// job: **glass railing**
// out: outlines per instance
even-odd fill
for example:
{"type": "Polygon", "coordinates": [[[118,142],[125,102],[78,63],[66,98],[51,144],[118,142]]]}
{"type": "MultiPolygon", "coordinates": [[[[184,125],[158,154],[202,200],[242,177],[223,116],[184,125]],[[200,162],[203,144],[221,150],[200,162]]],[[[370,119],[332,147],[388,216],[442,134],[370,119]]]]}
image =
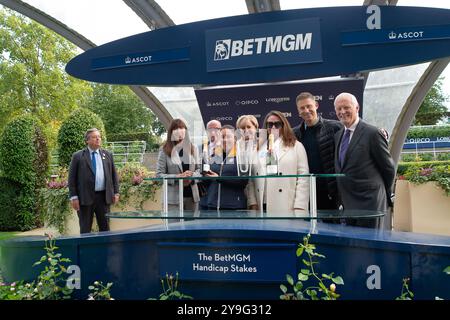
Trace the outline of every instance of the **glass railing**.
{"type": "Polygon", "coordinates": [[[319,220],[328,220],[339,221],[342,219],[356,219],[375,218],[384,216],[385,212],[383,211],[357,210],[318,210],[315,217],[308,214],[304,215],[300,214],[284,212],[262,212],[255,210],[222,210],[200,210],[195,212],[190,210],[184,210],[182,216],[178,210],[165,213],[160,210],[151,210],[133,211],[115,212],[109,213],[108,217],[112,218],[131,219],[182,219],[186,220],[193,219],[252,219],[256,220],[263,219],[271,220],[284,219],[319,220]]]}
{"type": "MultiPolygon", "coordinates": [[[[162,206],[161,210],[140,210],[108,213],[109,218],[134,219],[161,219],[175,221],[171,219],[183,220],[194,219],[268,219],[298,219],[315,221],[319,220],[330,221],[339,221],[342,219],[363,219],[380,217],[384,216],[385,211],[353,210],[317,210],[317,200],[316,187],[318,179],[345,179],[345,175],[341,174],[318,174],[296,175],[235,176],[206,177],[198,174],[191,177],[175,177],[175,175],[162,178],[146,178],[145,181],[154,182],[160,182],[162,186],[162,206]],[[266,210],[266,206],[263,197],[259,197],[259,202],[256,206],[258,210],[227,210],[227,208],[221,207],[221,198],[217,199],[217,207],[194,211],[184,209],[183,202],[184,187],[183,182],[186,180],[194,180],[197,182],[216,181],[220,183],[226,180],[234,180],[243,179],[256,181],[258,179],[297,179],[302,177],[303,183],[308,184],[309,194],[309,199],[306,210],[283,210],[275,208],[272,205],[270,210],[266,210]],[[173,205],[169,206],[169,184],[171,189],[178,194],[178,203],[175,210],[173,205]]],[[[222,194],[219,188],[218,195],[222,194]]]]}

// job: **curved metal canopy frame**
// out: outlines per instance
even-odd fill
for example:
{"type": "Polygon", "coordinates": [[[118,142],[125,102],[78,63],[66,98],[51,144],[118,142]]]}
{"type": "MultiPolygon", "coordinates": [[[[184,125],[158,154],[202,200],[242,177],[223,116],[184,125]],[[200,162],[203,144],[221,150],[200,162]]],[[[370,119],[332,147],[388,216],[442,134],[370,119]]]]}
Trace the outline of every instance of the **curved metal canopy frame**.
{"type": "Polygon", "coordinates": [[[129,6],[147,25],[151,30],[176,25],[173,21],[159,5],[153,0],[123,0],[123,2],[129,6]]]}
{"type": "MultiPolygon", "coordinates": [[[[56,19],[36,8],[19,0],[0,0],[0,4],[1,4],[30,18],[34,20],[57,33],[83,50],[88,50],[97,46],[94,43],[56,19]]],[[[169,112],[164,107],[160,101],[144,86],[130,86],[130,89],[151,109],[166,128],[167,128],[172,118],[169,112]]]]}

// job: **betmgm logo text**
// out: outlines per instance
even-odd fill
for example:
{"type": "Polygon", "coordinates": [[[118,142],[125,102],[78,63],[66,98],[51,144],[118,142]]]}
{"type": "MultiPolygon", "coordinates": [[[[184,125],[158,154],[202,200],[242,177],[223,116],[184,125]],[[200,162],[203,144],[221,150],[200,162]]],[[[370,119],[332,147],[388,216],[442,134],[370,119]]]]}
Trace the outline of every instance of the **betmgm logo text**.
{"type": "Polygon", "coordinates": [[[286,52],[304,50],[308,50],[311,48],[312,38],[312,33],[302,33],[300,34],[289,34],[282,36],[253,38],[241,40],[224,39],[216,41],[214,56],[214,61],[227,60],[234,57],[276,53],[281,52],[286,52]]]}

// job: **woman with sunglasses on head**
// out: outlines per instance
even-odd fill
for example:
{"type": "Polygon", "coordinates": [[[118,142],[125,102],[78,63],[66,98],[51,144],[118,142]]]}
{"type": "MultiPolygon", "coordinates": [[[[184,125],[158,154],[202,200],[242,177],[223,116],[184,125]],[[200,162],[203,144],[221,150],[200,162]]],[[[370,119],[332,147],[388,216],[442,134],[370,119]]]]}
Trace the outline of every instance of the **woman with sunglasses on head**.
{"type": "MultiPolygon", "coordinates": [[[[238,159],[240,163],[241,171],[250,176],[256,175],[256,165],[258,162],[258,133],[259,125],[255,116],[251,115],[241,115],[236,122],[236,127],[238,131],[237,148],[238,159]]],[[[247,197],[247,205],[249,210],[257,210],[258,207],[255,190],[255,179],[249,179],[248,183],[245,189],[245,193],[247,197]]]]}
{"type": "MultiPolygon", "coordinates": [[[[198,150],[190,141],[187,130],[187,127],[184,121],[180,119],[174,119],[170,124],[167,136],[167,139],[159,151],[156,174],[157,177],[171,178],[178,177],[191,177],[200,176],[200,165],[198,150]]],[[[184,189],[183,190],[183,204],[185,210],[193,211],[194,213],[198,211],[199,194],[198,187],[195,180],[183,180],[184,189]]],[[[173,211],[178,210],[179,202],[179,180],[168,180],[168,207],[169,211],[173,211]]]]}
{"type": "MultiPolygon", "coordinates": [[[[257,175],[268,175],[276,174],[281,176],[285,175],[298,175],[309,174],[308,163],[306,152],[302,144],[298,142],[293,132],[289,123],[283,114],[278,111],[270,111],[266,116],[264,120],[264,129],[259,136],[265,140],[260,147],[259,160],[257,175]],[[266,172],[269,167],[267,159],[270,154],[276,161],[276,172],[266,172]]],[[[308,178],[281,178],[266,178],[256,179],[256,196],[258,200],[258,204],[266,207],[267,216],[280,216],[293,213],[297,216],[308,216],[309,188],[309,183],[308,178]]]]}
{"type": "Polygon", "coordinates": [[[209,177],[215,177],[218,179],[210,180],[206,180],[208,184],[207,198],[208,200],[208,210],[232,210],[247,209],[247,198],[244,191],[248,181],[248,179],[226,179],[226,176],[239,176],[239,171],[238,167],[239,165],[236,153],[236,139],[234,126],[228,125],[223,125],[221,131],[223,154],[215,156],[221,159],[215,159],[210,166],[211,170],[204,174],[209,177]]]}

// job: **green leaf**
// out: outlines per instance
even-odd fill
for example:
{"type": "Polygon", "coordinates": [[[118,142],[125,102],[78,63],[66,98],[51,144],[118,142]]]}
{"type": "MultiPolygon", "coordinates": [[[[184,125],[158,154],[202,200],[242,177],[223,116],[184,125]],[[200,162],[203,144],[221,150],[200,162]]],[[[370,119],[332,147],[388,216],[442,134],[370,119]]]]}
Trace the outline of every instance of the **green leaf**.
{"type": "Polygon", "coordinates": [[[344,279],[343,281],[342,277],[338,276],[333,278],[332,279],[332,280],[335,284],[340,285],[344,285],[344,279]]]}
{"type": "Polygon", "coordinates": [[[280,287],[281,291],[285,294],[287,293],[287,287],[285,285],[281,284],[280,287]]]}
{"type": "Polygon", "coordinates": [[[322,274],[322,277],[326,279],[331,279],[332,278],[331,275],[326,274],[322,274]]]}
{"type": "Polygon", "coordinates": [[[447,267],[442,271],[450,275],[450,266],[447,267]]]}
{"type": "Polygon", "coordinates": [[[298,248],[296,252],[296,256],[299,257],[303,254],[304,249],[302,248],[298,248]]]}
{"type": "Polygon", "coordinates": [[[300,273],[298,275],[298,280],[301,281],[307,281],[309,277],[307,275],[300,273]]]}
{"type": "Polygon", "coordinates": [[[308,269],[301,269],[300,273],[301,271],[301,273],[306,275],[310,275],[310,270],[308,269]]]}
{"type": "Polygon", "coordinates": [[[291,275],[287,274],[289,275],[286,275],[287,281],[290,285],[294,285],[294,281],[291,275]]]}
{"type": "Polygon", "coordinates": [[[303,286],[303,283],[299,281],[295,284],[296,291],[297,290],[302,290],[303,286]]]}
{"type": "Polygon", "coordinates": [[[329,291],[328,290],[322,282],[319,282],[319,287],[325,292],[329,291]]]}
{"type": "Polygon", "coordinates": [[[302,259],[302,261],[306,266],[310,267],[311,265],[312,264],[308,261],[304,259],[302,259]]]}

